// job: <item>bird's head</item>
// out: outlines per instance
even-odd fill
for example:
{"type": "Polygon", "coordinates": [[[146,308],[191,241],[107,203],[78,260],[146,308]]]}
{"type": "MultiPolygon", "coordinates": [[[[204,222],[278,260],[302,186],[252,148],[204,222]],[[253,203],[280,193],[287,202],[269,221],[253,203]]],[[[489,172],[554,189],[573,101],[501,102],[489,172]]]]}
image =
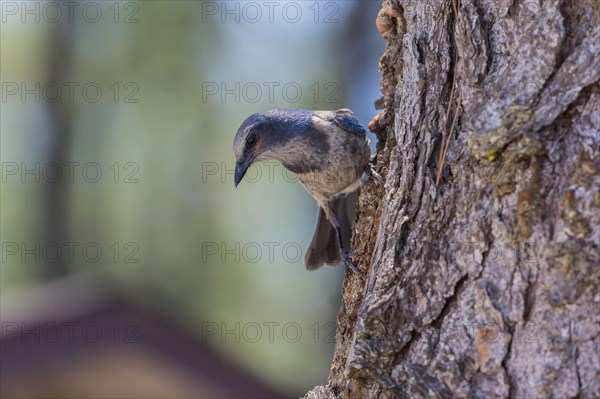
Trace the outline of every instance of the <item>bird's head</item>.
{"type": "MultiPolygon", "coordinates": [[[[265,160],[276,160],[281,162],[289,169],[301,163],[302,157],[306,158],[306,151],[299,147],[302,143],[307,146],[317,147],[313,152],[323,150],[325,143],[310,143],[311,137],[303,135],[311,126],[312,111],[303,110],[276,109],[253,114],[244,121],[238,130],[233,143],[233,149],[236,160],[235,176],[234,181],[236,187],[243,178],[246,172],[253,162],[265,160]],[[301,142],[293,139],[302,136],[306,139],[301,142]]],[[[323,140],[323,135],[318,135],[323,140]]]]}
{"type": "Polygon", "coordinates": [[[264,153],[274,146],[274,141],[273,128],[269,117],[261,113],[256,113],[247,118],[242,124],[238,130],[234,140],[233,146],[236,162],[234,182],[236,187],[243,178],[249,168],[255,160],[259,160],[264,153]]]}

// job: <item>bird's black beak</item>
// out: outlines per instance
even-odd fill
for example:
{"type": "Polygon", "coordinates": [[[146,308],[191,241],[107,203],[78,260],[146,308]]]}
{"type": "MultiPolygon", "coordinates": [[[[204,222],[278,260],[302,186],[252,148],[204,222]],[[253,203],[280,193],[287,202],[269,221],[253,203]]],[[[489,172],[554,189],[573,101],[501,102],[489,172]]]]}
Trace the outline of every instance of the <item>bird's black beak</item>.
{"type": "Polygon", "coordinates": [[[247,156],[244,160],[237,162],[236,163],[235,173],[234,180],[235,187],[237,187],[245,175],[254,158],[249,156],[247,156]]]}

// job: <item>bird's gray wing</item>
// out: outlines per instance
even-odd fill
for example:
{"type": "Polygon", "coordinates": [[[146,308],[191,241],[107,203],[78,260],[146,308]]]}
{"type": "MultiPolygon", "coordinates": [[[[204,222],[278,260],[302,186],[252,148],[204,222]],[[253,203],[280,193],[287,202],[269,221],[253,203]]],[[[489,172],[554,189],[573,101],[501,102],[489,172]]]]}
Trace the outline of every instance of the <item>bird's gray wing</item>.
{"type": "Polygon", "coordinates": [[[336,111],[333,121],[336,125],[345,130],[352,133],[356,134],[360,136],[366,136],[366,130],[362,127],[352,111],[348,109],[341,109],[336,111]]]}

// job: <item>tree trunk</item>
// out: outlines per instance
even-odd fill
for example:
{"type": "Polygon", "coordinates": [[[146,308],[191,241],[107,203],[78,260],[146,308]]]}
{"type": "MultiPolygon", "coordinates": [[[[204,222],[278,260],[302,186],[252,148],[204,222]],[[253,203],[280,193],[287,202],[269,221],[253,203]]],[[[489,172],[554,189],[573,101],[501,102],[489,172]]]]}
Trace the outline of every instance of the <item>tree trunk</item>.
{"type": "Polygon", "coordinates": [[[385,0],[376,25],[389,42],[381,61],[384,111],[369,124],[380,140],[376,159],[386,183],[366,182],[360,197],[353,248],[362,255],[355,258],[364,275],[348,275],[344,283],[335,352],[327,385],[314,388],[306,397],[476,397],[559,398],[600,396],[600,325],[598,284],[600,280],[600,3],[596,0],[493,0],[385,0]]]}
{"type": "MultiPolygon", "coordinates": [[[[68,179],[63,176],[55,182],[46,182],[43,186],[45,191],[44,202],[44,224],[43,229],[45,236],[41,239],[46,243],[57,243],[61,245],[70,241],[68,231],[69,220],[68,179]]],[[[49,120],[48,125],[48,142],[46,158],[43,166],[53,164],[63,168],[69,161],[69,154],[73,130],[72,121],[69,114],[70,109],[66,99],[47,102],[49,120]]],[[[48,65],[48,82],[60,86],[69,81],[69,75],[71,64],[74,40],[75,23],[62,17],[60,22],[54,24],[49,42],[50,47],[48,65]]],[[[44,267],[40,269],[41,276],[46,279],[64,277],[69,271],[67,262],[62,257],[58,260],[45,261],[44,267]]],[[[62,5],[57,1],[53,1],[57,9],[61,9],[62,5]]]]}

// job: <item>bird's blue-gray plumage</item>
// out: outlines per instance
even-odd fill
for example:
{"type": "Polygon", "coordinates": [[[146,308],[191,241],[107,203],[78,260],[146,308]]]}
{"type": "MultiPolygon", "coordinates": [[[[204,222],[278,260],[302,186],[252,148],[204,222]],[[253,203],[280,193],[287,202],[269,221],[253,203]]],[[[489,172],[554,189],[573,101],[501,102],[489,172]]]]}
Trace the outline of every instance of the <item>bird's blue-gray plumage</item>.
{"type": "Polygon", "coordinates": [[[322,111],[276,109],[254,114],[247,118],[239,128],[235,138],[233,147],[236,158],[235,185],[239,184],[249,166],[254,162],[264,160],[277,160],[295,175],[320,206],[320,210],[313,239],[305,256],[307,269],[315,269],[324,263],[338,264],[341,256],[347,266],[354,266],[349,259],[349,239],[356,203],[356,195],[345,196],[349,193],[353,193],[360,187],[360,180],[368,165],[370,158],[370,144],[364,129],[350,110],[322,111]]]}
{"type": "Polygon", "coordinates": [[[343,129],[350,132],[360,135],[365,136],[366,132],[360,124],[352,112],[348,110],[350,112],[343,112],[347,110],[339,110],[336,114],[334,122],[343,129]]]}

